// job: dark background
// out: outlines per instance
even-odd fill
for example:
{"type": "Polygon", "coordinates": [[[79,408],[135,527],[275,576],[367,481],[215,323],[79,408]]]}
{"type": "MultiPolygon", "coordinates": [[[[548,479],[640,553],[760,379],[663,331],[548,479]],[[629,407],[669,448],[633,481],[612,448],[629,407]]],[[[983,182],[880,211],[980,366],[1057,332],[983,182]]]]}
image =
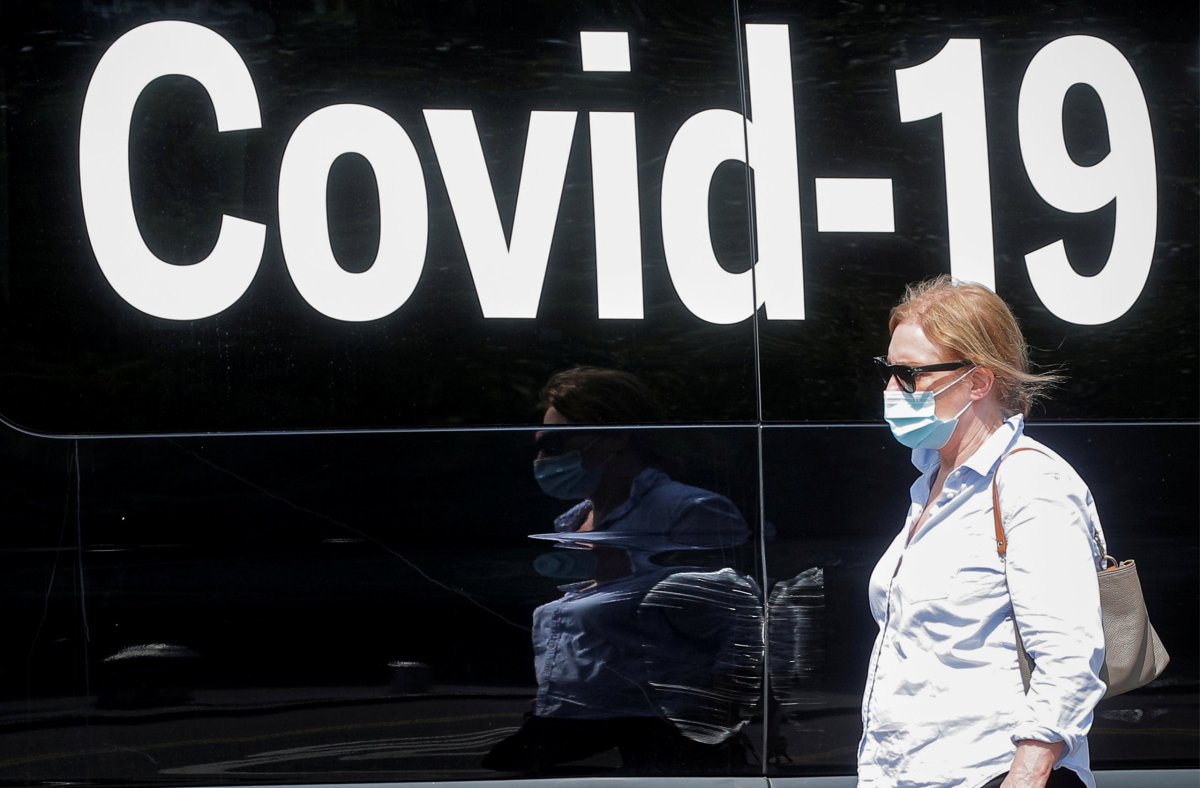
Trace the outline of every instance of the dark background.
{"type": "MultiPolygon", "coordinates": [[[[733,6],[719,2],[588,7],[557,3],[388,6],[349,4],[344,11],[234,3],[203,12],[101,14],[96,6],[58,12],[58,28],[38,13],[5,12],[5,48],[7,199],[10,231],[3,265],[6,298],[0,321],[0,350],[5,356],[0,412],[9,422],[43,433],[87,433],[342,428],[537,423],[536,393],[549,374],[578,363],[623,368],[645,377],[669,403],[669,421],[745,421],[755,419],[753,325],[714,326],[697,319],[679,303],[665,268],[658,214],[662,163],[678,126],[702,108],[741,106],[733,6]],[[188,77],[165,77],[150,85],[139,102],[130,145],[134,202],[148,245],[166,260],[203,260],[215,242],[222,212],[268,225],[266,250],[255,281],[235,306],[207,320],[175,322],[147,316],[123,301],[109,286],[90,252],[78,191],[78,126],[83,99],[93,68],[112,41],[139,23],[176,16],[207,24],[237,47],[256,82],[263,119],[262,130],[217,135],[206,92],[188,77]],[[338,103],[364,103],[388,113],[405,128],[419,152],[429,199],[429,246],[421,280],[408,303],[385,319],[353,325],[330,319],[307,305],[291,282],[280,251],[276,205],[279,164],[293,129],[316,109],[338,103]],[[421,111],[430,108],[471,108],[475,115],[506,235],[511,231],[530,110],[574,110],[580,113],[537,320],[484,319],[421,111]],[[597,319],[587,111],[617,109],[637,112],[644,264],[645,320],[597,319]],[[630,29],[634,70],[628,74],[582,73],[578,32],[596,29],[630,29]]],[[[374,258],[380,219],[371,170],[360,156],[346,156],[330,172],[331,234],[340,262],[353,271],[374,258]]],[[[744,171],[726,166],[711,195],[718,252],[733,268],[749,264],[744,171]]]]}
{"type": "MultiPolygon", "coordinates": [[[[285,6],[245,3],[120,11],[106,4],[26,6],[6,12],[3,39],[4,143],[0,345],[4,358],[0,412],[9,422],[37,432],[77,434],[527,424],[538,418],[529,403],[550,373],[576,362],[623,368],[641,375],[663,395],[671,422],[874,420],[880,406],[868,359],[886,351],[886,315],[906,283],[949,270],[940,119],[900,124],[894,72],[931,59],[950,37],[980,38],[983,58],[998,292],[1013,305],[1042,366],[1063,369],[1068,380],[1039,418],[1173,420],[1194,418],[1197,404],[1196,99],[1195,8],[1167,14],[1124,4],[955,4],[951,13],[927,3],[790,5],[781,3],[441,4],[411,6],[361,3],[285,6]],[[660,212],[661,166],[679,125],[704,108],[742,109],[736,13],[743,23],[788,23],[798,128],[807,320],[711,325],[690,314],[676,295],[663,259],[660,212]],[[1138,74],[1150,110],[1159,183],[1158,245],[1149,280],[1133,308],[1113,323],[1077,326],[1048,313],[1030,287],[1023,255],[1061,236],[1080,274],[1095,273],[1111,243],[1113,205],[1089,215],[1064,214],[1043,203],[1027,181],[1016,139],[1016,101],[1022,76],[1036,51],[1065,34],[1097,34],[1121,50],[1138,74]],[[267,245],[256,279],[235,306],[202,321],[168,321],[140,313],[114,293],[93,258],[82,221],[77,172],[79,115],[91,72],[110,43],[133,26],[158,18],[184,18],[209,26],[235,45],[255,80],[264,121],[261,130],[217,134],[206,93],[188,77],[162,77],[146,89],[137,107],[130,146],[134,199],[143,234],[156,254],[183,264],[208,255],[224,212],[268,225],[267,245]],[[318,108],[349,101],[378,107],[404,126],[422,158],[430,208],[429,248],[421,280],[409,301],[390,316],[369,323],[345,324],[312,310],[291,283],[279,249],[276,202],[279,162],[295,126],[318,108]],[[421,110],[429,108],[473,109],[506,233],[511,226],[530,110],[573,110],[580,113],[537,319],[483,319],[421,110]],[[645,307],[644,320],[597,319],[587,111],[633,110],[637,119],[645,307]],[[894,234],[816,233],[813,177],[892,177],[897,230],[894,234]],[[577,33],[582,29],[619,29],[631,32],[631,73],[582,73],[577,33]]],[[[330,222],[335,252],[346,269],[360,270],[374,257],[380,220],[371,167],[353,154],[340,159],[330,174],[330,222]]],[[[752,258],[746,167],[726,162],[713,180],[709,214],[717,256],[731,270],[744,270],[752,258]]],[[[1094,91],[1076,87],[1064,107],[1071,154],[1085,164],[1108,151],[1103,112],[1094,91]]]]}
{"type": "MultiPolygon", "coordinates": [[[[766,701],[747,733],[747,758],[727,774],[853,774],[861,687],[874,628],[866,604],[867,575],[898,526],[914,470],[879,421],[879,383],[868,359],[887,350],[886,315],[907,282],[949,271],[940,120],[899,123],[894,71],[929,60],[953,36],[982,40],[998,291],[1015,308],[1041,365],[1063,368],[1068,380],[1033,416],[1030,432],[1067,458],[1090,484],[1114,552],[1139,560],[1151,614],[1174,660],[1160,682],[1101,705],[1091,739],[1100,768],[1197,767],[1198,473],[1197,11],[1123,4],[671,2],[349,3],[29,3],[0,11],[0,417],[13,426],[0,434],[0,616],[0,781],[187,784],[496,777],[478,766],[481,755],[519,725],[534,690],[528,627],[532,610],[560,593],[531,564],[546,548],[530,541],[564,507],[540,494],[528,471],[538,389],[551,373],[580,362],[634,371],[664,400],[661,441],[674,477],[729,497],[754,527],[754,542],[719,557],[769,590],[812,566],[824,569],[824,619],[812,653],[824,654],[801,709],[766,701]],[[740,23],[789,24],[797,117],[807,320],[708,325],[682,306],[665,268],[659,214],[663,161],[678,126],[704,108],[743,108],[740,23]],[[1159,242],[1147,286],[1129,313],[1104,326],[1075,326],[1050,315],[1030,288],[1023,254],[1061,236],[1081,274],[1107,255],[1113,208],[1078,217],[1044,205],[1025,177],[1016,139],[1016,94],[1031,57],[1053,39],[1082,32],[1108,40],[1132,62],[1148,101],[1158,170],[1159,242]],[[135,25],[166,18],[194,20],[222,34],[245,60],[259,92],[263,129],[218,136],[204,90],[187,78],[161,78],[145,91],[134,120],[131,167],[140,226],[154,252],[184,264],[205,257],[223,212],[268,224],[266,253],[254,282],[235,306],[209,319],[175,323],[141,314],[112,291],[92,256],[78,195],[78,123],[88,79],[107,46],[135,25]],[[279,164],[292,130],[317,108],[352,101],[378,107],[403,125],[420,154],[430,205],[429,253],[416,292],[398,312],[372,323],[347,324],[319,315],[295,291],[280,252],[275,206],[279,164]],[[474,109],[505,232],[510,231],[530,110],[580,112],[537,320],[483,319],[421,109],[474,109]],[[597,319],[587,111],[637,112],[645,320],[597,319]],[[817,234],[813,177],[892,177],[896,234],[817,234]],[[632,73],[582,73],[579,29],[629,30],[632,73]],[[106,660],[130,647],[158,643],[176,650],[129,673],[106,660]],[[428,686],[403,671],[396,661],[428,666],[428,686]]],[[[335,253],[350,271],[372,259],[381,220],[370,167],[350,155],[331,171],[329,210],[335,253]]],[[[734,272],[753,260],[747,171],[727,162],[714,178],[709,211],[717,257],[734,272]]],[[[1072,155],[1093,162],[1108,145],[1098,100],[1074,89],[1064,110],[1072,155]]],[[[623,774],[613,755],[565,768],[562,775],[623,774]]]]}
{"type": "MultiPolygon", "coordinates": [[[[742,22],[789,22],[797,108],[808,313],[803,323],[759,319],[763,416],[778,421],[874,420],[879,412],[877,384],[860,362],[887,352],[887,315],[907,283],[949,272],[945,179],[940,118],[900,123],[894,71],[927,62],[952,38],[980,39],[987,124],[997,292],[1011,305],[1026,334],[1035,364],[1061,369],[1068,378],[1049,403],[1033,414],[1040,419],[1195,419],[1200,393],[1197,380],[1198,293],[1197,236],[1196,51],[1197,12],[1193,7],[1167,13],[1144,6],[1095,3],[830,3],[794,8],[785,2],[741,1],[742,22]],[[1044,203],[1027,179],[1017,139],[1017,100],[1024,72],[1038,50],[1066,35],[1094,35],[1114,45],[1129,60],[1140,81],[1149,109],[1158,175],[1158,230],[1155,256],[1145,288],[1132,308],[1115,322],[1085,327],[1063,321],[1045,309],[1030,283],[1023,255],[1062,237],[1076,272],[1093,275],[1107,258],[1112,240],[1113,204],[1092,214],[1066,214],[1044,203]],[[892,177],[897,233],[883,235],[816,232],[814,177],[892,177]]],[[[1083,166],[1100,160],[1109,150],[1103,109],[1094,90],[1077,86],[1067,93],[1063,123],[1072,159],[1083,166]]]]}

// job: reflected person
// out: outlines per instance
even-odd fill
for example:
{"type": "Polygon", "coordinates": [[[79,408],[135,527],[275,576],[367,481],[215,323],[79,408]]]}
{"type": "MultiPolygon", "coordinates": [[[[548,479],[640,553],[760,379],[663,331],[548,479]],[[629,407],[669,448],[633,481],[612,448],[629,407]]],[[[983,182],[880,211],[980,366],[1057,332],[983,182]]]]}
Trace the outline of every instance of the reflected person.
{"type": "MultiPolygon", "coordinates": [[[[563,596],[536,609],[533,616],[534,665],[538,688],[533,710],[517,733],[498,744],[484,759],[485,768],[536,773],[616,748],[624,766],[642,773],[727,771],[738,748],[736,706],[761,691],[760,648],[752,639],[761,630],[760,595],[750,579],[727,568],[717,571],[657,563],[665,555],[710,555],[746,543],[750,531],[738,509],[725,497],[675,481],[659,468],[647,429],[547,430],[537,433],[534,475],[546,495],[577,503],[555,519],[553,533],[533,534],[575,555],[589,556],[587,580],[560,586],[563,596]],[[741,666],[741,675],[723,675],[717,663],[741,666]],[[750,651],[729,654],[749,641],[750,651]]],[[[544,425],[550,426],[653,423],[659,415],[653,396],[636,376],[615,370],[578,366],[552,376],[540,394],[544,425]]]]}

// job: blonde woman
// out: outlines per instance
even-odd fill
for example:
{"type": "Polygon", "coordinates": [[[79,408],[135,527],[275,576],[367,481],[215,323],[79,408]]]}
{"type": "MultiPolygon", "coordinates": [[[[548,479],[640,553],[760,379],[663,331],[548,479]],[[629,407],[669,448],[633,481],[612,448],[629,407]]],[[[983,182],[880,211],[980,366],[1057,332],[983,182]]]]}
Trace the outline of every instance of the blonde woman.
{"type": "Polygon", "coordinates": [[[1054,376],[1031,374],[1024,338],[1008,306],[987,288],[942,277],[912,286],[891,313],[888,355],[874,360],[885,382],[884,413],[896,439],[913,450],[912,461],[922,475],[913,483],[905,522],[870,577],[870,606],[880,629],[870,659],[863,703],[863,735],[859,749],[859,786],[1037,787],[1094,785],[1086,737],[1105,687],[1098,675],[1104,656],[1096,571],[1102,556],[1100,527],[1089,489],[1065,460],[1024,434],[1024,416],[1054,376]],[[1018,667],[1013,618],[1035,667],[1026,692],[1018,667]],[[1008,553],[998,554],[991,485],[997,485],[1008,553]]]}

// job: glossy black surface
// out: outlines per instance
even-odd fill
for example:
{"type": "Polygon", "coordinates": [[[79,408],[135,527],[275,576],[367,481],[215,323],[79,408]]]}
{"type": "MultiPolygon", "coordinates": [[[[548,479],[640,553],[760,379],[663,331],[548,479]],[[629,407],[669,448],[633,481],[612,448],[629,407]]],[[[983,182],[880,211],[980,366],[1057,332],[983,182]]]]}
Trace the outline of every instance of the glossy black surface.
{"type": "MultiPolygon", "coordinates": [[[[953,38],[978,39],[981,47],[992,206],[996,290],[1013,308],[1033,350],[1033,362],[1064,371],[1068,379],[1038,417],[1056,419],[1191,419],[1200,400],[1197,238],[1197,106],[1196,8],[1153,10],[1119,3],[895,4],[798,5],[769,0],[739,2],[743,23],[789,24],[795,93],[808,315],[804,322],[759,319],[763,416],[772,421],[875,420],[881,410],[870,358],[887,352],[887,315],[908,283],[950,271],[941,118],[900,123],[895,71],[928,62],[953,38]],[[1114,45],[1133,66],[1149,109],[1157,174],[1157,240],[1148,281],[1131,309],[1115,321],[1095,326],[1077,325],[1052,315],[1032,288],[1024,255],[1062,237],[1074,269],[1085,277],[1099,272],[1112,241],[1113,204],[1091,214],[1068,214],[1047,205],[1031,186],[1017,138],[1017,102],[1023,76],[1035,54],[1050,42],[1068,35],[1094,35],[1114,45]],[[892,178],[896,233],[818,233],[814,177],[892,178]]],[[[1108,152],[1107,130],[1100,102],[1087,87],[1069,92],[1063,118],[1071,156],[1081,165],[1095,164],[1108,152]]]]}
{"type": "MultiPolygon", "coordinates": [[[[1197,10],[1114,3],[807,4],[751,1],[387,5],[351,0],[341,3],[110,4],[85,2],[5,6],[0,20],[0,418],[44,437],[0,426],[0,615],[0,784],[227,784],[489,779],[535,774],[484,768],[483,757],[522,728],[536,690],[530,628],[534,609],[558,598],[565,579],[537,573],[538,558],[559,553],[527,536],[548,530],[565,505],[541,494],[529,471],[538,390],[551,373],[581,362],[635,372],[659,395],[666,411],[654,425],[673,477],[729,499],[750,526],[752,539],[703,556],[703,569],[727,567],[758,586],[770,653],[749,672],[768,688],[728,749],[631,756],[629,738],[673,742],[672,733],[615,724],[620,745],[540,772],[540,776],[853,774],[863,680],[874,630],[865,599],[869,572],[896,529],[914,469],[880,423],[880,386],[869,359],[887,351],[887,313],[907,282],[949,270],[940,120],[899,123],[895,71],[930,59],[952,38],[979,38],[982,48],[998,293],[1011,303],[1042,365],[1065,367],[1066,383],[1034,416],[1029,433],[1061,452],[1090,484],[1113,549],[1138,561],[1153,619],[1173,658],[1161,682],[1100,705],[1091,741],[1097,768],[1196,768],[1200,535],[1196,531],[1200,382],[1200,268],[1197,264],[1197,10]],[[686,307],[666,266],[661,207],[665,158],[681,125],[704,109],[747,110],[746,24],[787,25],[796,115],[806,319],[709,324],[686,307]],[[1016,130],[1017,89],[1033,55],[1052,40],[1079,33],[1108,40],[1130,61],[1147,99],[1158,167],[1156,256],[1145,289],[1125,316],[1100,326],[1073,325],[1051,314],[1031,287],[1023,255],[1061,235],[1081,275],[1108,251],[1113,206],[1088,216],[1059,213],[1038,198],[1023,168],[1016,130]],[[202,23],[233,44],[255,80],[264,128],[218,136],[204,90],[187,77],[157,79],[140,98],[129,149],[139,226],[153,252],[183,265],[206,256],[224,213],[267,224],[266,252],[248,292],[218,316],[181,322],[147,316],[120,298],[99,269],[83,225],[78,158],[80,114],[90,75],[109,45],[134,26],[168,17],[202,23]],[[351,101],[380,108],[406,129],[421,162],[429,204],[429,243],[420,283],[401,309],[375,322],[343,323],[316,312],[295,288],[282,255],[276,206],[280,163],[292,132],[316,109],[351,101]],[[536,319],[484,318],[423,109],[473,109],[505,236],[511,235],[531,110],[579,112],[536,319]],[[645,318],[599,320],[589,111],[635,112],[645,318]],[[818,233],[815,177],[892,178],[896,233],[818,233]],[[629,31],[631,73],[582,72],[579,30],[629,31]]],[[[382,224],[372,170],[361,157],[343,156],[329,173],[331,244],[341,266],[360,272],[375,253],[382,224]]],[[[747,271],[753,258],[755,179],[736,161],[717,167],[708,200],[713,253],[728,272],[747,271]]],[[[1095,97],[1075,89],[1064,110],[1071,153],[1086,163],[1104,156],[1105,125],[1095,97]]]]}
{"type": "MultiPolygon", "coordinates": [[[[948,271],[946,195],[939,120],[899,123],[895,71],[932,59],[950,38],[978,39],[982,45],[997,287],[1024,323],[1038,363],[1067,370],[1068,381],[1045,415],[1051,418],[1179,419],[1191,416],[1197,399],[1196,112],[1195,8],[1158,14],[1116,3],[1012,7],[865,6],[817,8],[770,2],[629,5],[424,6],[397,12],[361,2],[326,11],[251,4],[158,13],[94,6],[7,11],[3,43],[6,239],[1,340],[7,359],[0,411],[11,422],[41,432],[92,433],[530,423],[528,401],[545,375],[572,362],[631,368],[669,393],[670,421],[814,421],[872,420],[878,404],[865,360],[884,351],[886,313],[906,282],[948,271]],[[806,297],[805,320],[758,320],[761,404],[755,389],[755,336],[749,321],[717,326],[694,316],[678,297],[664,257],[660,198],[665,156],[684,121],[708,108],[740,111],[749,103],[735,13],[742,24],[787,25],[792,57],[806,297]],[[83,225],[78,186],[78,131],[82,100],[92,71],[110,42],[137,25],[172,16],[210,26],[234,45],[257,84],[263,129],[217,135],[203,88],[187,77],[165,77],[150,85],[139,102],[131,137],[133,191],[141,230],[153,252],[180,264],[202,260],[215,241],[220,212],[266,224],[266,251],[252,286],[230,309],[202,320],[170,321],[142,314],[117,296],[98,269],[83,225]],[[1112,240],[1113,206],[1085,215],[1068,215],[1044,204],[1026,177],[1016,133],[1016,98],[1028,61],[1052,40],[1078,33],[1098,36],[1121,50],[1138,77],[1150,113],[1158,183],[1157,243],[1149,280],[1132,308],[1112,323],[1079,326],[1050,314],[1031,286],[1023,255],[1061,236],[1080,275],[1096,274],[1112,240]],[[296,292],[281,256],[276,198],[283,148],[304,117],[334,103],[363,103],[389,113],[413,139],[424,172],[430,212],[428,252],[416,291],[396,313],[367,323],[344,323],[319,314],[296,292]],[[484,318],[421,110],[429,109],[473,109],[505,233],[511,233],[530,110],[578,111],[569,165],[537,318],[484,318]],[[645,314],[643,319],[600,320],[598,316],[588,111],[636,113],[645,314]],[[896,233],[819,233],[816,226],[815,177],[885,177],[893,180],[896,233]],[[631,73],[582,72],[578,32],[585,29],[626,30],[631,34],[631,73]],[[1167,380],[1133,398],[1124,391],[1152,374],[1167,380]]],[[[346,270],[363,271],[376,251],[381,220],[372,170],[361,156],[340,158],[329,175],[332,248],[346,270]]],[[[724,268],[745,271],[753,255],[746,167],[727,161],[714,173],[709,200],[712,245],[724,268]]],[[[1080,88],[1066,102],[1066,127],[1072,154],[1083,165],[1099,161],[1107,151],[1104,113],[1094,94],[1080,88]]]]}
{"type": "MultiPolygon", "coordinates": [[[[3,551],[3,602],[9,627],[0,656],[0,783],[23,784],[52,780],[151,782],[289,781],[517,776],[481,766],[482,755],[520,726],[535,693],[529,621],[534,608],[557,598],[568,578],[548,576],[538,559],[563,554],[551,544],[528,536],[553,530],[553,518],[570,505],[544,496],[531,476],[531,431],[469,433],[55,442],[6,434],[4,476],[14,480],[12,518],[3,551]]],[[[754,430],[675,430],[654,435],[672,477],[727,497],[750,524],[758,522],[754,430]]],[[[758,586],[757,537],[745,542],[656,557],[665,566],[731,569],[758,586]]],[[[739,750],[700,768],[705,774],[753,771],[760,739],[751,727],[738,738],[739,750]]],[[[630,773],[614,749],[557,773],[630,773]]],[[[642,645],[651,663],[665,643],[642,645]]]]}
{"type": "MultiPolygon", "coordinates": [[[[328,8],[247,4],[156,10],[83,4],[72,10],[6,9],[2,52],[7,219],[0,343],[6,360],[0,415],[28,429],[56,434],[535,423],[541,418],[529,405],[551,372],[579,362],[629,369],[661,390],[672,422],[754,419],[752,324],[716,327],[693,316],[676,297],[663,257],[659,197],[664,158],[678,127],[705,108],[741,108],[733,5],[716,1],[699,4],[424,4],[400,9],[363,2],[328,8]],[[266,251],[251,287],[230,309],[203,320],[171,321],[142,314],[119,297],[99,271],[83,223],[78,171],[80,111],[91,74],[104,51],[124,32],[151,21],[178,17],[208,26],[234,45],[256,82],[263,128],[217,135],[205,91],[189,77],[163,77],[149,86],[137,105],[130,142],[133,191],[140,229],[152,251],[170,261],[193,262],[204,258],[215,243],[222,212],[267,225],[266,251]],[[421,280],[408,302],[387,318],[364,323],[343,323],[316,312],[298,293],[284,264],[278,229],[277,186],[284,147],[301,121],[322,106],[363,103],[389,114],[405,129],[419,154],[429,204],[429,242],[421,280]],[[473,109],[506,237],[511,231],[531,110],[579,112],[537,319],[484,318],[422,110],[473,109]],[[645,310],[643,320],[598,320],[588,117],[590,111],[636,112],[645,310]],[[581,72],[580,30],[629,30],[632,73],[581,72]]],[[[329,175],[333,251],[347,270],[362,270],[375,255],[380,217],[371,170],[360,156],[344,156],[329,175]]],[[[717,177],[710,203],[716,250],[734,269],[748,265],[744,173],[733,168],[717,177]]]]}

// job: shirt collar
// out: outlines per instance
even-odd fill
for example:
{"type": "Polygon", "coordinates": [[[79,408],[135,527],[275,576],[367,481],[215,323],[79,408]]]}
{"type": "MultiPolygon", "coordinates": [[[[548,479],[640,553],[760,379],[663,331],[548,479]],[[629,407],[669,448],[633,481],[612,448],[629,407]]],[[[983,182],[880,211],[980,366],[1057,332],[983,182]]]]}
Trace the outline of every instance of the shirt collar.
{"type": "MultiPolygon", "coordinates": [[[[623,516],[632,508],[638,504],[647,491],[669,479],[662,471],[647,467],[633,479],[629,497],[612,511],[603,523],[597,524],[597,531],[607,530],[613,522],[623,516]]],[[[576,532],[593,508],[592,500],[587,498],[554,519],[555,532],[576,532]]]]}
{"type": "MultiPolygon", "coordinates": [[[[988,476],[1001,458],[1023,434],[1023,414],[1017,413],[1010,417],[995,430],[975,452],[963,462],[962,467],[973,471],[981,476],[988,476]]],[[[912,464],[923,473],[927,473],[938,466],[940,459],[937,450],[919,448],[912,451],[912,464]]]]}
{"type": "Polygon", "coordinates": [[[598,530],[606,530],[617,520],[637,505],[648,491],[663,481],[668,479],[665,474],[655,468],[646,467],[633,480],[629,497],[612,511],[603,523],[598,525],[598,530]]]}

